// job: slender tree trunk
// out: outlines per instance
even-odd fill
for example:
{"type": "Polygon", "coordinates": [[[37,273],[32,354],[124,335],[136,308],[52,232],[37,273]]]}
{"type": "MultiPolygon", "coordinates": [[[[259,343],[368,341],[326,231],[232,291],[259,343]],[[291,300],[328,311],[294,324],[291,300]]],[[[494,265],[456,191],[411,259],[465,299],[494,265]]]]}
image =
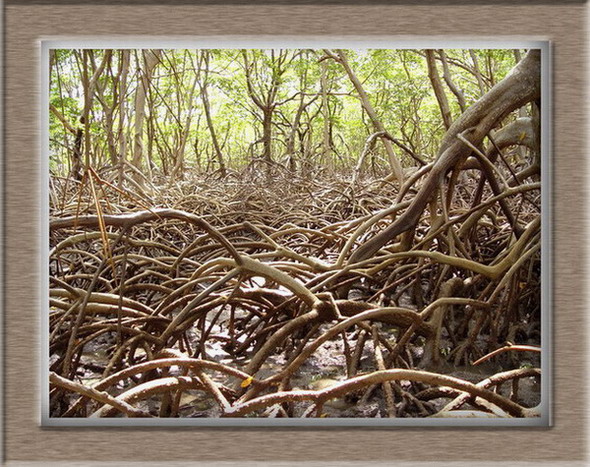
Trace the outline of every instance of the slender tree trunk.
{"type": "Polygon", "coordinates": [[[448,62],[445,52],[441,49],[439,53],[443,67],[443,76],[446,83],[449,88],[453,93],[456,97],[462,113],[466,108],[466,103],[465,99],[464,94],[460,88],[453,81],[448,62]]]}
{"type": "Polygon", "coordinates": [[[428,69],[428,73],[442,116],[445,129],[448,130],[452,123],[452,118],[447,99],[441,80],[438,74],[434,52],[434,50],[426,50],[426,56],[428,69]]]}
{"type": "Polygon", "coordinates": [[[153,178],[153,167],[155,167],[155,163],[153,161],[154,145],[154,141],[155,131],[153,122],[155,118],[151,112],[150,114],[146,119],[146,125],[147,147],[147,151],[146,155],[147,161],[147,168],[148,176],[150,180],[153,178]]]}
{"type": "Polygon", "coordinates": [[[469,51],[473,64],[473,72],[476,77],[480,89],[481,95],[485,95],[485,87],[479,66],[479,64],[477,56],[475,52],[476,51],[474,51],[470,49],[469,51]]]}
{"type": "Polygon", "coordinates": [[[381,132],[376,132],[369,136],[366,141],[363,149],[359,157],[356,165],[353,172],[353,183],[357,183],[356,182],[361,172],[363,164],[365,160],[367,155],[372,151],[375,144],[375,139],[382,136],[381,132]]]}
{"type": "Polygon", "coordinates": [[[113,115],[116,108],[119,104],[118,99],[121,97],[113,93],[113,100],[112,105],[109,106],[104,94],[104,85],[97,81],[96,90],[98,99],[101,104],[104,114],[104,129],[107,141],[107,148],[109,156],[109,161],[112,167],[117,164],[117,152],[115,140],[113,115]]]}
{"type": "Polygon", "coordinates": [[[249,96],[262,113],[263,134],[260,142],[263,142],[263,151],[262,158],[268,162],[272,162],[272,136],[273,114],[276,107],[280,104],[275,101],[279,88],[281,77],[285,71],[285,63],[287,55],[283,50],[276,58],[274,49],[270,49],[271,61],[271,81],[258,86],[260,89],[257,95],[251,70],[252,65],[249,61],[247,51],[242,49],[241,53],[243,58],[246,77],[247,88],[249,96]]]}
{"type": "Polygon", "coordinates": [[[490,86],[494,86],[495,84],[495,80],[493,62],[492,57],[489,50],[488,50],[487,55],[487,63],[488,73],[490,80],[490,86]]]}
{"type": "Polygon", "coordinates": [[[262,157],[265,161],[272,162],[272,127],[273,107],[267,107],[263,109],[263,152],[262,157]]]}
{"type": "Polygon", "coordinates": [[[291,124],[291,128],[287,137],[286,146],[286,153],[288,166],[290,171],[296,172],[297,168],[297,162],[295,157],[296,149],[296,141],[300,126],[303,113],[306,108],[318,98],[317,95],[307,102],[305,102],[307,84],[308,82],[307,78],[308,76],[307,68],[306,67],[300,77],[299,86],[299,102],[295,116],[291,124]]]}
{"type": "Polygon", "coordinates": [[[82,180],[82,144],[84,131],[81,127],[76,130],[72,158],[71,171],[71,175],[77,180],[82,180]]]}
{"type": "MultiPolygon", "coordinates": [[[[361,100],[362,105],[370,119],[374,128],[375,132],[386,132],[385,127],[379,119],[371,103],[369,98],[360,81],[350,66],[343,50],[337,50],[335,55],[331,50],[325,50],[327,55],[338,62],[342,65],[354,86],[361,100]]],[[[396,178],[400,184],[403,182],[403,172],[401,164],[398,159],[389,140],[382,138],[382,141],[387,153],[391,169],[396,178]]]]}
{"type": "MultiPolygon", "coordinates": [[[[172,174],[172,178],[176,178],[183,168],[184,164],[184,158],[186,145],[190,131],[194,107],[193,103],[194,93],[198,79],[198,74],[196,74],[190,90],[187,94],[184,100],[188,108],[188,114],[184,126],[179,129],[178,144],[175,151],[176,155],[176,162],[172,174]]],[[[179,114],[178,118],[180,121],[181,105],[179,102],[179,114]]]]}
{"type": "Polygon", "coordinates": [[[205,66],[203,79],[200,83],[200,88],[201,98],[203,103],[205,115],[213,146],[216,158],[218,163],[221,177],[225,177],[227,173],[223,155],[220,147],[211,115],[210,106],[207,88],[208,84],[207,80],[209,71],[209,65],[210,55],[209,51],[203,51],[203,59],[205,66]]]}
{"type": "Polygon", "coordinates": [[[53,66],[54,68],[56,62],[55,57],[56,59],[56,53],[55,49],[50,49],[49,52],[49,79],[50,81],[49,85],[51,89],[52,87],[53,79],[53,66]]]}
{"type": "Polygon", "coordinates": [[[111,56],[113,50],[105,50],[103,58],[97,69],[93,73],[91,78],[89,75],[89,63],[87,63],[93,59],[93,50],[84,50],[82,64],[83,75],[84,97],[83,121],[84,127],[84,148],[85,162],[86,166],[90,166],[91,160],[90,121],[90,113],[92,106],[98,80],[111,56]]]}
{"type": "Polygon", "coordinates": [[[124,164],[126,159],[127,145],[127,136],[125,132],[126,100],[127,81],[130,59],[130,50],[122,50],[120,57],[119,88],[120,103],[119,108],[119,119],[118,138],[119,142],[118,163],[119,172],[118,179],[119,187],[122,188],[124,175],[124,164]]]}
{"type": "Polygon", "coordinates": [[[105,128],[107,140],[107,147],[111,166],[116,166],[118,160],[116,146],[114,138],[113,127],[113,109],[107,106],[104,108],[105,116],[105,128]]]}
{"type": "Polygon", "coordinates": [[[90,110],[92,103],[92,96],[90,91],[90,87],[88,67],[88,57],[90,52],[92,51],[84,50],[82,52],[82,83],[84,95],[84,103],[83,112],[80,121],[84,128],[82,133],[82,137],[84,141],[83,150],[85,167],[90,166],[90,145],[89,116],[90,110]]]}
{"type": "Polygon", "coordinates": [[[330,128],[331,122],[328,98],[328,94],[327,65],[324,60],[321,63],[321,76],[320,80],[321,90],[321,110],[323,118],[322,145],[322,160],[327,162],[330,158],[332,149],[330,143],[330,128]]]}
{"type": "Polygon", "coordinates": [[[305,104],[305,94],[302,92],[300,96],[300,100],[295,117],[291,125],[291,129],[287,138],[286,145],[286,152],[288,160],[289,169],[293,172],[295,172],[297,167],[295,156],[295,145],[296,139],[299,129],[302,114],[305,109],[315,98],[311,101],[305,104]]]}
{"type": "MultiPolygon", "coordinates": [[[[145,115],[145,106],[147,91],[150,84],[153,72],[160,59],[161,50],[142,50],[143,68],[140,81],[137,88],[135,98],[135,114],[133,158],[132,161],[133,166],[140,170],[142,169],[143,151],[143,126],[145,115]]],[[[144,183],[143,178],[134,173],[134,180],[141,185],[144,183]]]]}

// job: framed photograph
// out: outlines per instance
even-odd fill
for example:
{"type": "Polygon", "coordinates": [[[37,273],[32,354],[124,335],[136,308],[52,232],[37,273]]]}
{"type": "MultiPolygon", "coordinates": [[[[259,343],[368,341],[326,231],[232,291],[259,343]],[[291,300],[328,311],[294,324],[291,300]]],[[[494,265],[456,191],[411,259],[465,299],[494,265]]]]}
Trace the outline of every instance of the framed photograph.
{"type": "Polygon", "coordinates": [[[437,5],[433,7],[408,5],[228,5],[172,3],[91,4],[55,1],[5,4],[5,355],[4,458],[9,461],[171,462],[184,460],[258,462],[449,462],[469,460],[466,442],[488,461],[585,461],[585,420],[576,414],[584,407],[582,365],[587,361],[583,349],[582,253],[578,243],[584,217],[568,199],[583,196],[583,178],[571,175],[583,170],[584,113],[565,111],[583,101],[584,73],[575,57],[584,52],[585,6],[437,5]],[[421,447],[425,434],[432,450],[421,447]]]}

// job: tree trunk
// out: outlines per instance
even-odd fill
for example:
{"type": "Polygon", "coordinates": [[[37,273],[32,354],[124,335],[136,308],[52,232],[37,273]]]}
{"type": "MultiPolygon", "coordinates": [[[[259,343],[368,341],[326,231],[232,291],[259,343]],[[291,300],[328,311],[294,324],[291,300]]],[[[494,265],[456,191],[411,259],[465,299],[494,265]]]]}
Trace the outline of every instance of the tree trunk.
{"type": "Polygon", "coordinates": [[[478,59],[476,54],[473,50],[469,50],[470,55],[473,63],[473,73],[476,77],[481,94],[484,95],[485,91],[485,87],[479,66],[479,64],[478,59]]]}
{"type": "MultiPolygon", "coordinates": [[[[115,166],[117,162],[117,153],[113,128],[114,122],[113,116],[115,110],[119,104],[120,95],[118,96],[113,92],[113,100],[111,105],[108,105],[108,101],[105,97],[105,84],[98,81],[96,83],[96,93],[104,113],[104,130],[106,135],[110,166],[115,166]]],[[[96,69],[94,61],[92,58],[93,67],[96,69]]],[[[111,63],[110,58],[109,59],[109,68],[111,63]]]]}
{"type": "Polygon", "coordinates": [[[426,57],[428,69],[428,73],[441,113],[445,129],[448,130],[452,123],[452,118],[447,99],[441,80],[438,74],[434,52],[434,50],[426,50],[426,57]]]}
{"type": "MultiPolygon", "coordinates": [[[[362,105],[370,119],[374,128],[375,132],[386,132],[385,127],[379,119],[360,81],[350,66],[343,50],[337,50],[337,55],[330,51],[325,49],[325,51],[330,57],[338,62],[342,65],[359,95],[362,105]]],[[[400,184],[403,182],[403,172],[401,164],[398,159],[389,140],[381,138],[387,154],[391,169],[400,184]]]]}
{"type": "Polygon", "coordinates": [[[473,146],[478,147],[489,132],[504,118],[511,112],[530,102],[540,100],[541,81],[540,77],[541,61],[541,54],[539,50],[531,50],[526,56],[508,75],[468,109],[460,118],[455,121],[446,133],[441,143],[437,158],[429,175],[406,211],[391,225],[355,250],[349,259],[349,263],[355,263],[371,257],[381,248],[401,234],[414,228],[431,197],[437,190],[443,176],[451,169],[469,156],[472,152],[469,146],[458,139],[457,135],[462,134],[473,146]]]}
{"type": "Polygon", "coordinates": [[[223,155],[217,137],[212,119],[210,110],[210,106],[207,89],[207,80],[209,69],[209,51],[203,51],[203,58],[205,65],[204,75],[203,79],[200,83],[201,98],[203,102],[205,115],[215,153],[219,166],[220,173],[222,177],[226,177],[226,168],[223,155]]]}
{"type": "Polygon", "coordinates": [[[286,151],[288,166],[291,171],[295,173],[297,166],[295,159],[295,142],[298,131],[300,125],[301,117],[305,108],[309,105],[304,102],[305,96],[303,92],[300,97],[300,101],[298,107],[295,117],[291,125],[291,127],[286,143],[286,151]]]}
{"type": "MultiPolygon", "coordinates": [[[[141,79],[136,91],[135,100],[135,114],[134,137],[134,143],[132,165],[142,171],[143,149],[143,126],[145,115],[145,106],[147,91],[150,84],[153,72],[160,59],[161,50],[144,50],[142,53],[144,67],[141,74],[141,79]]],[[[143,178],[134,173],[134,180],[141,185],[143,185],[143,178]]]]}
{"type": "Polygon", "coordinates": [[[73,151],[72,157],[71,174],[76,180],[82,180],[82,142],[84,133],[84,129],[78,128],[76,132],[73,151]]]}
{"type": "Polygon", "coordinates": [[[83,122],[84,126],[84,148],[85,162],[86,166],[90,166],[91,151],[90,130],[90,113],[92,106],[97,83],[97,82],[112,54],[112,50],[106,50],[99,66],[89,78],[88,71],[88,61],[91,59],[94,52],[91,50],[83,50],[83,74],[84,96],[83,122]]]}
{"type": "Polygon", "coordinates": [[[262,157],[265,161],[272,162],[272,117],[273,111],[272,107],[267,107],[263,109],[263,135],[262,139],[263,145],[263,152],[262,157]]]}
{"type": "Polygon", "coordinates": [[[330,135],[330,129],[331,121],[328,100],[327,64],[325,62],[321,62],[321,78],[320,82],[321,86],[321,110],[323,118],[322,145],[322,159],[325,161],[329,160],[331,154],[330,135]]]}
{"type": "MultiPolygon", "coordinates": [[[[184,166],[184,157],[186,145],[191,126],[194,107],[193,103],[194,93],[199,77],[197,73],[193,82],[192,86],[185,99],[184,99],[188,106],[188,114],[184,126],[179,128],[179,140],[175,150],[176,156],[176,162],[172,174],[172,179],[176,178],[180,172],[182,172],[184,166]]],[[[180,119],[181,110],[179,106],[179,110],[178,121],[180,119]]],[[[180,173],[182,179],[182,173],[181,174],[180,173]]]]}
{"type": "Polygon", "coordinates": [[[446,56],[446,55],[443,49],[439,50],[439,54],[443,67],[443,77],[447,85],[456,97],[460,108],[463,113],[466,108],[466,103],[464,95],[461,89],[454,83],[450,70],[446,56]]]}
{"type": "Polygon", "coordinates": [[[120,104],[119,109],[119,118],[118,139],[119,143],[118,162],[119,173],[118,174],[118,179],[119,187],[122,188],[124,175],[124,164],[126,159],[127,145],[127,136],[125,132],[125,127],[126,101],[125,97],[127,88],[127,77],[129,68],[130,56],[130,50],[122,50],[120,58],[119,87],[120,104]]]}

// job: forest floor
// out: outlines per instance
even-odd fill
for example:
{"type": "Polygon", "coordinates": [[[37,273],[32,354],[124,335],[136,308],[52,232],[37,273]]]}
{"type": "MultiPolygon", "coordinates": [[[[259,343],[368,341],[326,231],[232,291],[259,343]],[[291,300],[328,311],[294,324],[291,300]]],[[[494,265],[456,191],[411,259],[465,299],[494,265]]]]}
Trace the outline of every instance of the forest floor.
{"type": "MultiPolygon", "coordinates": [[[[412,245],[387,245],[373,259],[348,265],[350,252],[394,221],[397,189],[379,178],[351,179],[336,173],[301,177],[283,169],[269,173],[252,169],[224,177],[192,177],[171,183],[163,178],[144,185],[143,194],[118,191],[115,174],[92,175],[82,182],[52,176],[50,194],[50,339],[51,417],[123,416],[182,417],[254,416],[259,417],[532,417],[540,401],[540,251],[533,251],[515,268],[494,280],[437,259],[455,255],[486,265],[498,264],[514,240],[501,210],[493,206],[467,234],[458,226],[454,242],[444,235],[426,238],[437,220],[425,212],[415,230],[412,245]]],[[[472,204],[478,181],[467,176],[458,182],[446,220],[474,212],[472,204]]],[[[515,200],[510,201],[524,224],[533,222],[538,213],[515,200]]],[[[412,190],[397,205],[403,210],[412,199],[412,190]]],[[[526,194],[538,201],[539,190],[526,194]]]]}

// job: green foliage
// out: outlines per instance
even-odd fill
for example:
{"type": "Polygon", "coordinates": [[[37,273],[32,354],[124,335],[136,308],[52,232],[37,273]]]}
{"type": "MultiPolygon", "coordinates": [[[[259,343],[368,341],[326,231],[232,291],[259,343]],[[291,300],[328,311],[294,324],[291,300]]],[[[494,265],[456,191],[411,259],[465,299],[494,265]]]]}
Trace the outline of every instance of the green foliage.
{"type": "MultiPolygon", "coordinates": [[[[205,117],[201,90],[206,87],[212,123],[227,163],[235,169],[248,164],[252,157],[261,153],[262,119],[263,113],[250,94],[247,84],[246,62],[249,67],[251,88],[256,97],[273,108],[272,127],[272,158],[279,162],[286,154],[289,138],[294,139],[295,159],[318,162],[322,156],[326,126],[330,131],[330,155],[320,160],[333,166],[354,166],[373,128],[360,102],[357,92],[340,64],[326,57],[323,50],[247,50],[245,62],[242,51],[234,49],[186,50],[164,50],[147,84],[145,111],[147,123],[143,127],[141,136],[144,148],[149,148],[151,160],[161,167],[172,167],[177,157],[182,157],[186,166],[203,169],[214,157],[211,132],[205,117]]],[[[407,49],[345,50],[351,67],[361,82],[379,118],[389,133],[428,159],[434,157],[444,132],[440,110],[429,80],[424,51],[407,49]]],[[[125,87],[121,96],[120,88],[123,72],[122,51],[114,51],[103,72],[98,77],[91,101],[88,126],[94,150],[103,151],[92,158],[98,165],[109,165],[106,148],[109,132],[114,145],[119,149],[122,136],[127,140],[125,158],[132,160],[137,91],[144,85],[141,78],[146,66],[143,51],[131,51],[125,87]],[[110,129],[106,118],[111,113],[110,129]]],[[[84,62],[90,78],[104,58],[104,51],[54,50],[49,101],[73,127],[85,126],[79,122],[84,110],[84,95],[90,91],[83,79],[84,62]]],[[[514,50],[474,50],[445,50],[452,79],[470,105],[511,70],[516,62],[514,50]],[[484,87],[483,91],[475,73],[475,57],[484,87]]],[[[73,136],[56,116],[50,113],[50,145],[53,169],[65,168],[72,154],[73,136]]],[[[457,99],[446,85],[445,89],[453,118],[458,118],[461,112],[457,99]]],[[[442,62],[437,59],[438,74],[443,77],[442,62]]],[[[376,144],[375,153],[382,156],[383,146],[376,144]]],[[[413,164],[406,154],[399,154],[407,164],[413,164]]]]}

